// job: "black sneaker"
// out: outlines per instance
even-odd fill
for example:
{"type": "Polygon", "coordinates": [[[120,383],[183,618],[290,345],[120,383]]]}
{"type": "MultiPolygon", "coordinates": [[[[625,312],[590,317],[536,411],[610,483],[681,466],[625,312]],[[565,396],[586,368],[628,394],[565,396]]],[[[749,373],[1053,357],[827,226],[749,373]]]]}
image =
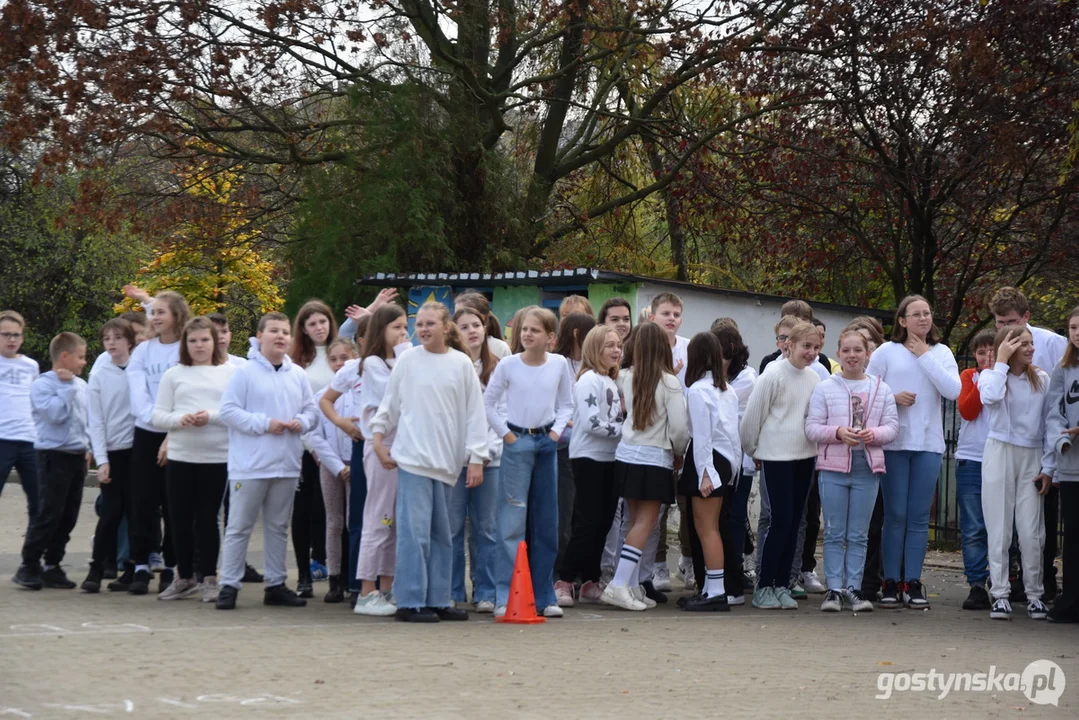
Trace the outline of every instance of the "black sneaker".
{"type": "Polygon", "coordinates": [[[110,562],[106,562],[102,574],[102,578],[104,579],[113,580],[118,578],[118,570],[115,561],[110,562]]]}
{"type": "Polygon", "coordinates": [[[354,611],[360,595],[359,591],[350,591],[349,596],[349,600],[350,608],[354,611]]]}
{"type": "Polygon", "coordinates": [[[146,595],[149,591],[149,585],[153,575],[147,570],[141,570],[135,572],[132,580],[128,588],[129,593],[135,595],[146,595]]]}
{"type": "Polygon", "coordinates": [[[301,598],[312,598],[314,597],[312,580],[309,574],[301,574],[298,580],[296,594],[301,598]]]}
{"type": "Polygon", "coordinates": [[[37,564],[33,565],[28,565],[24,563],[19,566],[16,573],[12,578],[12,582],[30,590],[39,590],[43,587],[41,566],[37,564]]]}
{"type": "Polygon", "coordinates": [[[991,619],[1010,620],[1012,611],[1011,604],[1007,598],[1001,598],[994,601],[990,613],[991,619]]]}
{"type": "Polygon", "coordinates": [[[58,565],[42,572],[40,577],[44,587],[54,589],[73,589],[77,587],[77,584],[69,579],[61,567],[58,565]]]}
{"type": "Polygon", "coordinates": [[[989,595],[984,586],[971,586],[970,592],[967,598],[962,605],[962,610],[985,610],[990,609],[991,605],[989,595]]]}
{"type": "Polygon", "coordinates": [[[886,608],[899,606],[899,588],[897,582],[892,579],[885,579],[878,603],[881,606],[886,608]]]}
{"type": "Polygon", "coordinates": [[[115,580],[107,585],[108,590],[112,592],[128,592],[134,577],[134,569],[128,566],[121,575],[115,580]]]}
{"type": "Polygon", "coordinates": [[[306,601],[282,583],[282,584],[264,588],[264,597],[263,601],[264,605],[271,606],[300,607],[306,606],[306,601]]]}
{"type": "Polygon", "coordinates": [[[241,582],[248,583],[264,583],[264,576],[258,572],[254,567],[249,564],[245,564],[245,572],[241,582]]]}
{"type": "Polygon", "coordinates": [[[329,589],[324,598],[324,602],[329,603],[341,603],[344,599],[342,576],[338,575],[331,575],[329,578],[329,589]]]}
{"type": "Polygon", "coordinates": [[[846,594],[846,599],[852,612],[873,612],[873,605],[871,601],[865,597],[862,591],[850,588],[846,594]]]}
{"type": "Polygon", "coordinates": [[[1079,623],[1079,611],[1073,608],[1055,607],[1048,611],[1047,620],[1052,623],[1070,624],[1079,623]]]}
{"type": "Polygon", "coordinates": [[[904,598],[906,607],[913,609],[926,609],[930,607],[925,588],[919,580],[913,580],[906,584],[904,598]]]}
{"type": "Polygon", "coordinates": [[[436,623],[440,622],[440,617],[435,611],[429,608],[398,608],[394,616],[398,621],[417,623],[436,623]]]}
{"type": "Polygon", "coordinates": [[[102,579],[103,579],[103,572],[96,564],[92,563],[88,573],[81,586],[82,591],[92,594],[99,593],[102,579]]]}
{"type": "Polygon", "coordinates": [[[215,606],[217,610],[231,610],[235,608],[238,594],[238,589],[232,586],[222,585],[219,589],[219,594],[215,606]]]}
{"type": "Polygon", "coordinates": [[[726,594],[723,594],[713,597],[702,594],[695,597],[688,599],[683,608],[685,611],[696,612],[729,612],[730,606],[726,594]]]}
{"type": "Polygon", "coordinates": [[[652,581],[641,582],[646,596],[658,604],[669,602],[666,594],[656,589],[652,581]]]}
{"type": "Polygon", "coordinates": [[[436,614],[440,621],[468,621],[468,612],[451,606],[443,608],[427,608],[436,614]]]}
{"type": "Polygon", "coordinates": [[[174,571],[167,568],[162,570],[159,576],[159,582],[157,591],[159,595],[165,592],[165,591],[172,583],[174,579],[174,571]]]}

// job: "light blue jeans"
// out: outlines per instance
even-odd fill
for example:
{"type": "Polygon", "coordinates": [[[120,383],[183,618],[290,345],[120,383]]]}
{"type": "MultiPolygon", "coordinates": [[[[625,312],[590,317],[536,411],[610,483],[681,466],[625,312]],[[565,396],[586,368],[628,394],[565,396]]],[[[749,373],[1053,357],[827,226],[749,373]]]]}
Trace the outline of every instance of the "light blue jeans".
{"type": "Polygon", "coordinates": [[[530,524],[529,559],[536,608],[541,611],[545,607],[557,604],[553,586],[553,570],[559,543],[556,442],[545,435],[521,435],[515,443],[505,445],[501,462],[501,485],[497,513],[497,523],[501,548],[497,566],[496,605],[507,605],[518,545],[525,539],[526,529],[530,524]]]}
{"type": "Polygon", "coordinates": [[[861,589],[867,551],[869,527],[877,495],[879,478],[871,470],[865,456],[864,447],[853,447],[851,473],[842,473],[823,470],[819,472],[818,483],[824,519],[823,546],[823,561],[828,590],[861,589]]]}
{"type": "Polygon", "coordinates": [[[393,584],[395,604],[400,608],[446,608],[452,605],[450,587],[453,559],[448,504],[450,486],[435,479],[411,473],[399,467],[397,496],[395,508],[397,529],[396,550],[396,571],[393,584]]]}
{"type": "Polygon", "coordinates": [[[499,550],[497,519],[497,508],[500,474],[500,467],[485,467],[483,473],[483,483],[473,489],[465,486],[467,469],[463,469],[455,486],[449,489],[449,511],[453,550],[452,599],[456,602],[466,601],[465,580],[465,537],[466,515],[469,522],[468,538],[471,576],[473,588],[473,602],[487,601],[494,602],[496,598],[495,565],[499,550]]]}
{"type": "Polygon", "coordinates": [[[957,460],[955,473],[956,483],[956,498],[961,536],[961,546],[966,580],[971,585],[980,585],[984,586],[989,576],[988,561],[988,540],[982,505],[982,491],[981,462],[969,460],[957,460]]]}
{"type": "Polygon", "coordinates": [[[922,451],[886,451],[886,472],[882,484],[884,507],[884,518],[882,534],[882,550],[884,578],[900,581],[920,580],[928,542],[929,516],[941,467],[942,454],[922,451]]]}

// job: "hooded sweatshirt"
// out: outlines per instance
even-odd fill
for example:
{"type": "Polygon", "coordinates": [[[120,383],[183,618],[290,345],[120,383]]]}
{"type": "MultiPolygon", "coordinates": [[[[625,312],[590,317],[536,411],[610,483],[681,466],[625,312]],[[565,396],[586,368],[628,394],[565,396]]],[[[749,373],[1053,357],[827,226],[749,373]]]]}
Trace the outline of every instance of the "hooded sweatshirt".
{"type": "Polygon", "coordinates": [[[1076,446],[1079,442],[1064,434],[1065,430],[1079,426],[1079,366],[1063,367],[1058,365],[1053,371],[1048,392],[1050,404],[1046,419],[1046,439],[1055,454],[1056,466],[1054,481],[1059,482],[1079,482],[1079,450],[1076,446]]]}
{"type": "Polygon", "coordinates": [[[228,471],[230,480],[265,479],[299,477],[303,450],[301,435],[316,429],[319,414],[306,373],[285,355],[277,368],[260,352],[253,352],[258,346],[254,340],[248,363],[236,369],[226,387],[221,403],[220,417],[229,428],[228,471]],[[269,432],[272,418],[286,423],[295,418],[301,422],[301,433],[286,431],[279,436],[269,432]]]}

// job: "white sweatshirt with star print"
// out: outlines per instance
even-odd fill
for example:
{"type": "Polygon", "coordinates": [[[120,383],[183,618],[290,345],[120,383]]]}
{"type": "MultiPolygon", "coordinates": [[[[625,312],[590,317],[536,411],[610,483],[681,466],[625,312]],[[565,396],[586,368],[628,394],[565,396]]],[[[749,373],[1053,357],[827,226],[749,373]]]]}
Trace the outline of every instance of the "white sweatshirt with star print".
{"type": "Polygon", "coordinates": [[[581,375],[575,386],[574,391],[573,433],[570,438],[569,458],[587,458],[600,462],[614,462],[618,444],[621,438],[624,414],[617,385],[614,379],[590,370],[581,375]]]}

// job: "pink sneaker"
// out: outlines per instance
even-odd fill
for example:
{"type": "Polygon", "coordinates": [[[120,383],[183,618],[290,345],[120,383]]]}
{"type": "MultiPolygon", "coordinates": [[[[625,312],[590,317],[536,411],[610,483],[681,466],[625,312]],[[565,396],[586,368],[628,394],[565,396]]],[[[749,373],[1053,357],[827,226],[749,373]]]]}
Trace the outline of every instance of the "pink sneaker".
{"type": "Polygon", "coordinates": [[[572,583],[565,581],[559,581],[554,584],[554,588],[558,607],[574,607],[574,587],[572,583]]]}
{"type": "Polygon", "coordinates": [[[600,599],[603,591],[598,583],[589,581],[582,584],[579,594],[579,600],[581,603],[596,604],[600,603],[600,599]]]}

